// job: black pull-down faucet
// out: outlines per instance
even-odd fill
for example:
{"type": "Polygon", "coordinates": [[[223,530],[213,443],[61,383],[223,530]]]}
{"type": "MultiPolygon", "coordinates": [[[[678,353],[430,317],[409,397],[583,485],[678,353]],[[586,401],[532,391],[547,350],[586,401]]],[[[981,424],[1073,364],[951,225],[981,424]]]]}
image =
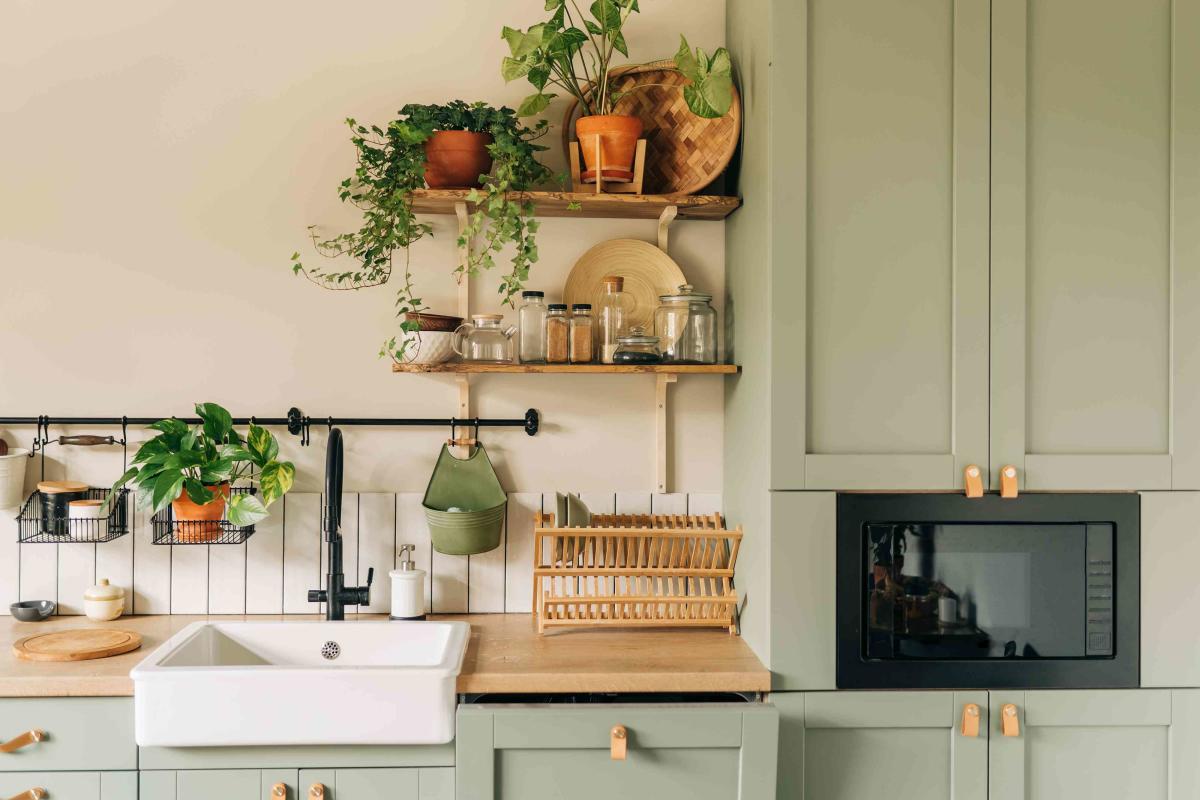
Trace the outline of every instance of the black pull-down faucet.
{"type": "Polygon", "coordinates": [[[325,602],[327,620],[345,620],[345,605],[368,605],[370,601],[370,592],[374,571],[373,567],[368,570],[366,587],[346,587],[343,569],[342,539],[340,529],[343,459],[342,433],[338,428],[331,428],[328,439],[325,486],[325,510],[323,522],[324,538],[328,548],[328,571],[325,578],[325,588],[308,591],[308,602],[325,602]]]}

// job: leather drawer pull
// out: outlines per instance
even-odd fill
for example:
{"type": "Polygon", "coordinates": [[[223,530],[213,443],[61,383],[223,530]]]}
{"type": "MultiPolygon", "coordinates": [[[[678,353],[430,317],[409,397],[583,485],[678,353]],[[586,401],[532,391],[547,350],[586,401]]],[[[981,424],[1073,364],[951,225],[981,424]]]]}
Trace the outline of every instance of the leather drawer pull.
{"type": "Polygon", "coordinates": [[[277,783],[272,786],[271,793],[271,798],[286,798],[287,790],[285,783],[277,783]]]}
{"type": "Polygon", "coordinates": [[[1020,734],[1020,728],[1017,707],[1013,704],[1005,704],[1001,710],[1001,716],[1002,734],[1006,737],[1018,737],[1020,734]]]}
{"type": "Polygon", "coordinates": [[[961,735],[965,737],[978,737],[980,725],[980,709],[978,705],[973,703],[964,704],[961,726],[961,735]]]}
{"type": "Polygon", "coordinates": [[[971,498],[981,498],[984,494],[981,469],[977,465],[971,464],[964,468],[964,488],[966,497],[971,498]]]}
{"type": "Polygon", "coordinates": [[[627,730],[624,725],[617,725],[612,728],[610,732],[610,754],[611,760],[617,760],[622,761],[626,760],[628,735],[627,730]]]}
{"type": "Polygon", "coordinates": [[[49,793],[44,788],[32,788],[9,799],[11,800],[43,800],[49,797],[49,793]]]}
{"type": "Polygon", "coordinates": [[[1018,475],[1016,467],[1012,465],[1004,465],[1001,470],[1001,498],[1014,499],[1018,497],[1018,475]]]}
{"type": "Polygon", "coordinates": [[[0,753],[11,753],[31,745],[42,741],[46,738],[46,734],[40,730],[34,729],[21,734],[14,738],[0,745],[0,753]]]}
{"type": "Polygon", "coordinates": [[[326,789],[324,785],[320,783],[312,785],[309,790],[309,796],[310,800],[325,800],[326,796],[326,789]]]}

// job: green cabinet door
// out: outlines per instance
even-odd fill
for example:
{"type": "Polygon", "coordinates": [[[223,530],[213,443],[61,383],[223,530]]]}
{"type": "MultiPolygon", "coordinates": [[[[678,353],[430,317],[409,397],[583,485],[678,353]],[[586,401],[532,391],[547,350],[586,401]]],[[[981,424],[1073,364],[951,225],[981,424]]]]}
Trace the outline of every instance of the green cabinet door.
{"type": "MultiPolygon", "coordinates": [[[[14,772],[12,773],[0,773],[0,797],[6,798],[15,797],[25,800],[29,791],[33,789],[44,789],[46,800],[109,800],[101,796],[101,772],[14,772]]],[[[127,800],[129,798],[114,794],[115,800],[127,800]]]]}
{"type": "Polygon", "coordinates": [[[991,693],[990,800],[1177,800],[1198,797],[1200,779],[1200,690],[1098,690],[1090,691],[1004,691],[991,693]],[[1018,726],[1006,735],[1000,726],[1007,707],[1011,707],[1018,726]]]}
{"type": "MultiPolygon", "coordinates": [[[[215,770],[189,770],[176,773],[176,791],[175,800],[213,800],[217,798],[224,800],[260,800],[263,796],[260,771],[251,769],[219,769],[215,770]]],[[[157,800],[157,798],[143,798],[143,800],[157,800]]]]}
{"type": "Polygon", "coordinates": [[[1193,0],[1057,0],[993,0],[992,83],[991,456],[993,486],[1002,464],[1017,466],[1023,488],[1036,489],[1200,489],[1200,359],[1200,145],[1200,49],[1178,44],[1200,40],[1200,3],[1193,0]]]}
{"type": "Polygon", "coordinates": [[[988,696],[986,692],[945,692],[827,692],[771,694],[771,702],[780,709],[780,727],[778,797],[790,800],[856,800],[885,797],[889,800],[988,800],[988,696]],[[979,709],[978,736],[965,736],[960,729],[964,713],[970,706],[979,709]]]}
{"type": "MultiPolygon", "coordinates": [[[[300,771],[298,780],[302,798],[309,798],[315,785],[323,786],[325,790],[325,800],[423,800],[420,790],[420,774],[426,770],[406,768],[391,769],[317,769],[300,771]]],[[[443,800],[438,795],[432,794],[433,800],[443,800]]],[[[430,779],[436,786],[436,775],[430,779]]]]}
{"type": "Polygon", "coordinates": [[[652,797],[659,800],[773,800],[778,718],[775,708],[766,705],[646,706],[557,707],[553,706],[463,706],[458,709],[456,775],[457,800],[610,800],[615,797],[652,797]],[[613,728],[625,729],[626,758],[613,759],[613,728]]]}

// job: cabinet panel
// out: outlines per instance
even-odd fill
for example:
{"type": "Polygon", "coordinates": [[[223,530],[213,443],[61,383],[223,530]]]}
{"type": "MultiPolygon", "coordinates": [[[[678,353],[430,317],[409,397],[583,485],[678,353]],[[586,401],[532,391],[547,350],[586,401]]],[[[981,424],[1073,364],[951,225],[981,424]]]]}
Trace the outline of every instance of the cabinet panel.
{"type": "Polygon", "coordinates": [[[887,797],[899,800],[987,800],[987,692],[863,692],[811,693],[773,693],[771,700],[781,712],[778,796],[803,800],[856,800],[863,797],[887,797]],[[964,737],[958,729],[963,711],[968,702],[979,707],[981,719],[978,737],[964,737]]]}
{"type": "MultiPolygon", "coordinates": [[[[101,800],[101,777],[99,772],[28,772],[24,773],[0,773],[0,796],[5,797],[15,796],[34,788],[40,788],[46,791],[47,800],[101,800]]],[[[125,799],[118,796],[118,800],[125,799]]]]}
{"type": "Polygon", "coordinates": [[[318,783],[325,786],[327,800],[419,800],[419,769],[323,769],[319,770],[301,770],[299,774],[299,790],[302,797],[307,797],[313,785],[318,783]]]}
{"type": "Polygon", "coordinates": [[[137,770],[137,750],[134,740],[133,698],[97,697],[49,698],[0,698],[0,740],[7,740],[23,732],[36,729],[46,733],[44,740],[7,754],[0,754],[0,771],[65,770],[137,770]]]}
{"type": "Polygon", "coordinates": [[[1200,492],[1148,492],[1141,495],[1142,518],[1141,523],[1141,686],[1146,687],[1200,687],[1200,619],[1194,611],[1200,604],[1200,584],[1194,578],[1194,565],[1200,562],[1200,492]]]}
{"type": "Polygon", "coordinates": [[[259,770],[197,770],[195,771],[181,771],[176,774],[176,800],[213,800],[217,798],[224,800],[259,800],[262,796],[261,776],[259,770]]]}
{"type": "Polygon", "coordinates": [[[805,248],[787,268],[776,293],[774,342],[788,344],[781,358],[773,356],[773,370],[796,374],[779,379],[773,398],[775,429],[783,434],[773,456],[773,489],[880,488],[945,489],[961,486],[961,465],[987,461],[987,295],[988,3],[984,0],[922,0],[901,5],[883,0],[808,0],[800,46],[807,46],[807,59],[792,69],[807,69],[804,136],[786,146],[807,149],[806,185],[775,225],[805,225],[805,248]],[[789,318],[804,316],[804,341],[793,341],[789,318]]]}
{"type": "Polygon", "coordinates": [[[1196,217],[1180,217],[1181,208],[1194,208],[1195,175],[1184,175],[1182,165],[1194,167],[1200,146],[1194,135],[1195,111],[1176,116],[1175,109],[1200,102],[1200,83],[1194,55],[1172,45],[1198,36],[1195,0],[1153,0],[1132,4],[1118,0],[996,0],[993,12],[991,446],[993,484],[1001,464],[1016,464],[1028,489],[1139,489],[1200,488],[1194,435],[1197,424],[1194,324],[1200,257],[1185,231],[1196,217]]]}

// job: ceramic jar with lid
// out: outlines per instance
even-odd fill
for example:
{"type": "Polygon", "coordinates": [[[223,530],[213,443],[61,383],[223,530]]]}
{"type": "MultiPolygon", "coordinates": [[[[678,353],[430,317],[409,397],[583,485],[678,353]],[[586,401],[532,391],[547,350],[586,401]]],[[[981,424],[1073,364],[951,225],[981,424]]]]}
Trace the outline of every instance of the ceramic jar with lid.
{"type": "Polygon", "coordinates": [[[453,349],[465,361],[477,363],[510,364],[513,360],[513,338],[517,331],[516,326],[502,327],[503,315],[495,314],[472,315],[472,322],[463,324],[455,331],[452,342],[453,349]]]}
{"type": "Polygon", "coordinates": [[[655,314],[655,333],[659,338],[664,363],[687,364],[715,364],[717,360],[717,328],[716,313],[711,305],[712,295],[697,291],[690,285],[684,284],[675,294],[660,296],[660,305],[655,314]]]}
{"type": "Polygon", "coordinates": [[[69,506],[72,501],[87,499],[89,488],[87,484],[69,481],[42,481],[36,486],[40,496],[41,523],[41,533],[54,536],[66,536],[70,533],[69,518],[69,506]]]}
{"type": "Polygon", "coordinates": [[[123,588],[111,585],[107,579],[101,579],[98,584],[85,591],[84,598],[84,611],[88,618],[97,621],[106,621],[113,620],[121,616],[124,610],[125,592],[123,588]]]}
{"type": "Polygon", "coordinates": [[[72,539],[83,541],[98,541],[107,538],[108,530],[108,520],[106,515],[102,513],[103,500],[97,499],[80,499],[71,501],[68,505],[69,532],[72,539]]]}

